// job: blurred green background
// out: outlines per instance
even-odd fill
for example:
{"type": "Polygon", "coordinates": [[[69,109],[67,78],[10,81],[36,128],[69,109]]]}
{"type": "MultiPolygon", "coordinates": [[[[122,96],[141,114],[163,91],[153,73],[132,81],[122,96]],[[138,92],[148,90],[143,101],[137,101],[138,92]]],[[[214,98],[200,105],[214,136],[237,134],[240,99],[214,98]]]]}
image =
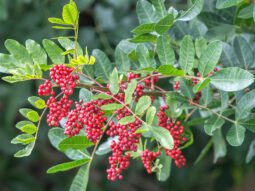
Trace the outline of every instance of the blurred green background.
{"type": "MultiPolygon", "coordinates": [[[[97,158],[91,171],[88,191],[168,191],[175,190],[180,191],[193,190],[200,191],[208,190],[255,191],[255,163],[254,159],[250,164],[245,164],[245,156],[252,137],[248,137],[242,147],[234,148],[228,147],[228,154],[226,158],[220,160],[217,164],[213,164],[213,154],[212,150],[199,164],[194,165],[194,161],[200,152],[207,143],[209,137],[204,134],[202,127],[194,127],[195,143],[184,153],[187,156],[188,164],[185,168],[181,169],[172,168],[171,177],[166,183],[157,182],[156,177],[147,175],[140,162],[133,161],[130,168],[125,174],[125,179],[122,181],[111,183],[106,180],[107,156],[97,158]]],[[[64,191],[68,189],[75,174],[75,170],[54,175],[47,175],[46,170],[55,164],[67,161],[65,157],[52,148],[47,138],[47,131],[49,128],[45,123],[40,131],[40,136],[35,148],[31,156],[27,158],[17,159],[13,157],[14,152],[18,150],[17,146],[10,144],[11,139],[19,133],[14,126],[17,121],[23,119],[18,113],[19,107],[28,107],[27,97],[35,94],[37,85],[35,82],[20,83],[11,85],[0,80],[0,191],[64,191]]],[[[76,0],[81,13],[80,18],[80,43],[83,47],[88,46],[90,51],[95,48],[99,48],[107,52],[110,57],[114,54],[114,48],[120,40],[131,37],[130,31],[137,26],[138,22],[135,12],[135,8],[136,0],[76,0]]],[[[9,38],[15,39],[23,43],[28,39],[33,39],[40,43],[44,39],[66,34],[52,29],[47,20],[48,17],[61,15],[62,6],[68,0],[0,0],[0,52],[5,53],[4,41],[9,38]]],[[[221,37],[225,35],[222,31],[210,30],[216,27],[217,23],[212,25],[206,21],[208,15],[205,12],[200,19],[190,23],[182,23],[183,30],[180,32],[178,26],[173,29],[173,33],[176,39],[180,38],[185,34],[190,34],[194,37],[200,36],[205,34],[210,37],[218,35],[221,37]],[[208,30],[204,31],[205,26],[208,30]]],[[[165,1],[169,6],[173,6],[178,9],[186,9],[188,1],[178,0],[165,1]]],[[[204,8],[206,12],[214,11],[215,0],[207,0],[204,8]]],[[[229,19],[221,21],[229,24],[229,19]]],[[[224,13],[232,13],[231,9],[227,11],[224,13]]]]}

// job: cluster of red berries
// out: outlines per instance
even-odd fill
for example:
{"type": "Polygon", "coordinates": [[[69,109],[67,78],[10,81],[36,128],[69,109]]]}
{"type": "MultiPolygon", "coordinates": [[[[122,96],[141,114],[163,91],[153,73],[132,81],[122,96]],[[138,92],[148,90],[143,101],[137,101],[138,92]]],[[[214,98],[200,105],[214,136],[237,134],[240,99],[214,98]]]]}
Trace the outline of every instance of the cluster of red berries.
{"type": "Polygon", "coordinates": [[[73,69],[74,68],[69,68],[67,67],[63,64],[59,65],[57,65],[53,67],[50,71],[50,76],[53,82],[54,82],[60,87],[63,94],[63,97],[58,100],[55,96],[55,92],[52,89],[52,84],[50,80],[46,80],[45,83],[40,85],[38,91],[39,96],[47,96],[51,95],[47,102],[47,106],[49,109],[49,113],[47,116],[47,122],[49,126],[58,126],[60,120],[68,115],[69,110],[73,103],[73,101],[69,99],[69,96],[71,96],[76,85],[77,80],[79,79],[79,75],[72,75],[73,69]]]}
{"type": "MultiPolygon", "coordinates": [[[[143,82],[144,82],[146,86],[151,86],[149,85],[154,84],[158,82],[159,81],[159,77],[157,76],[153,76],[151,77],[150,77],[143,80],[143,82]]],[[[155,71],[153,74],[157,74],[155,71]]],[[[150,75],[146,76],[148,77],[150,75]]]]}
{"type": "Polygon", "coordinates": [[[127,79],[129,83],[132,79],[134,79],[141,77],[140,76],[140,74],[137,74],[130,72],[127,74],[127,79]]]}
{"type": "Polygon", "coordinates": [[[70,112],[69,112],[67,120],[65,126],[65,134],[69,136],[70,137],[75,135],[78,134],[83,127],[86,126],[85,131],[88,138],[91,142],[96,143],[103,133],[102,128],[104,127],[104,123],[108,120],[107,119],[104,115],[105,113],[101,110],[100,105],[101,107],[100,101],[93,100],[89,102],[84,104],[83,104],[82,100],[80,103],[76,103],[76,108],[70,112]]]}
{"type": "Polygon", "coordinates": [[[53,81],[57,83],[56,84],[60,86],[62,92],[66,95],[72,95],[73,93],[73,91],[76,85],[76,81],[80,78],[79,77],[76,73],[76,75],[71,75],[74,69],[73,68],[69,68],[62,64],[63,65],[57,65],[53,67],[50,71],[50,76],[53,81]]]}
{"type": "Polygon", "coordinates": [[[152,164],[159,155],[161,154],[160,151],[154,152],[151,151],[147,149],[143,151],[141,155],[141,159],[143,163],[146,170],[147,170],[148,174],[151,174],[152,172],[152,168],[151,170],[152,164]]]}
{"type": "MultiPolygon", "coordinates": [[[[137,145],[141,136],[141,134],[137,134],[136,131],[142,124],[137,118],[135,121],[126,125],[123,125],[119,123],[114,123],[116,122],[112,121],[109,123],[109,128],[106,133],[108,136],[113,137],[118,137],[118,141],[112,141],[111,146],[112,152],[112,156],[109,157],[110,168],[107,171],[109,180],[114,181],[118,179],[122,179],[122,175],[121,174],[124,169],[128,168],[129,160],[130,156],[129,151],[133,151],[136,152],[137,150],[137,145]],[[123,161],[125,161],[125,165],[122,165],[123,161]]],[[[116,113],[117,114],[116,119],[119,120],[124,117],[132,115],[131,114],[125,107],[117,110],[116,113]]],[[[123,101],[124,97],[123,98],[119,101],[123,101]]]]}
{"type": "Polygon", "coordinates": [[[123,179],[122,171],[127,169],[129,167],[130,163],[130,153],[123,154],[123,150],[119,147],[119,144],[114,141],[112,141],[111,146],[112,152],[112,156],[109,157],[109,161],[110,167],[111,168],[107,169],[107,179],[111,181],[114,181],[123,179]]]}
{"type": "Polygon", "coordinates": [[[169,119],[165,113],[165,110],[169,108],[168,106],[163,106],[161,107],[160,108],[160,112],[157,114],[158,118],[158,125],[165,128],[165,129],[169,130],[169,131],[173,138],[174,142],[174,148],[170,150],[165,149],[166,154],[172,158],[175,162],[176,166],[180,168],[186,165],[186,160],[182,152],[179,148],[179,146],[183,143],[187,141],[186,137],[184,135],[184,125],[183,127],[180,121],[173,123],[170,118],[169,119]]]}
{"type": "Polygon", "coordinates": [[[51,92],[52,85],[50,81],[51,80],[46,80],[45,83],[40,85],[38,89],[38,95],[41,96],[49,96],[50,95],[52,91],[51,92]]]}
{"type": "Polygon", "coordinates": [[[59,121],[63,118],[67,116],[71,106],[73,103],[73,101],[68,99],[68,98],[65,94],[59,101],[53,96],[51,96],[47,102],[47,106],[49,109],[50,110],[48,115],[47,116],[47,122],[49,126],[59,126],[59,121]]]}
{"type": "Polygon", "coordinates": [[[180,88],[180,81],[176,81],[174,85],[174,89],[177,90],[181,89],[180,88]]]}

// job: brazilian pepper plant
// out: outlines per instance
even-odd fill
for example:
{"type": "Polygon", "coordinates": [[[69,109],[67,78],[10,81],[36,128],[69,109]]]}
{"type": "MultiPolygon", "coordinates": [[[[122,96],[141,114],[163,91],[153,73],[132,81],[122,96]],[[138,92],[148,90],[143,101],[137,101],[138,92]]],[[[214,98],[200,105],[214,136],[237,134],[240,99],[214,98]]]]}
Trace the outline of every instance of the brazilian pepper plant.
{"type": "MultiPolygon", "coordinates": [[[[91,165],[96,155],[107,155],[109,163],[105,170],[107,179],[111,181],[122,180],[124,171],[128,170],[131,160],[142,163],[148,174],[156,174],[158,181],[164,181],[169,178],[171,165],[182,169],[186,164],[186,158],[184,152],[188,152],[196,136],[193,132],[193,126],[199,125],[204,128],[205,136],[212,137],[198,159],[199,161],[212,145],[214,149],[214,163],[227,154],[227,143],[234,147],[240,146],[244,142],[246,132],[255,133],[255,115],[252,111],[255,106],[255,97],[253,68],[255,68],[254,51],[248,41],[249,35],[235,34],[228,38],[228,34],[215,34],[214,38],[203,37],[206,26],[201,24],[199,16],[204,4],[204,0],[196,0],[190,3],[190,7],[185,11],[178,11],[172,7],[166,8],[163,0],[138,0],[137,5],[137,13],[140,25],[131,31],[133,35],[131,39],[122,40],[115,49],[115,55],[109,59],[103,51],[96,49],[90,55],[87,47],[81,47],[78,42],[79,22],[79,14],[75,1],[71,0],[63,7],[62,18],[49,18],[49,22],[53,24],[54,29],[70,31],[71,36],[56,37],[52,40],[46,39],[42,41],[42,46],[32,40],[27,40],[24,46],[14,40],[9,39],[4,42],[9,54],[0,54],[0,71],[7,74],[2,78],[5,82],[14,83],[30,80],[35,80],[39,82],[38,95],[29,97],[31,108],[23,108],[18,111],[26,118],[15,125],[22,132],[10,142],[25,145],[23,149],[18,151],[14,157],[25,157],[30,155],[36,143],[42,121],[46,120],[49,128],[48,135],[50,143],[60,152],[67,156],[71,161],[56,165],[48,169],[47,173],[55,173],[69,170],[75,168],[79,168],[70,188],[71,191],[86,191],[91,165]],[[187,30],[196,30],[199,35],[186,35],[180,39],[180,33],[187,30]]],[[[224,8],[235,6],[236,14],[253,26],[254,5],[244,1],[217,0],[216,7],[224,13],[224,8]]],[[[247,161],[251,160],[255,149],[251,145],[247,161]]]]}

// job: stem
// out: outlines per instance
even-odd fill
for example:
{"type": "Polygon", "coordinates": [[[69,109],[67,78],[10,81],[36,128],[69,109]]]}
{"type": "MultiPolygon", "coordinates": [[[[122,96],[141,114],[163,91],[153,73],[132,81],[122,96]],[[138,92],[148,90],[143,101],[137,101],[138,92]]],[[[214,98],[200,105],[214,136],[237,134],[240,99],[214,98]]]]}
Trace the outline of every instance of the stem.
{"type": "Polygon", "coordinates": [[[185,116],[184,122],[187,122],[190,117],[196,112],[197,108],[195,108],[189,113],[187,113],[186,118],[185,116]]]}
{"type": "Polygon", "coordinates": [[[37,130],[35,135],[35,139],[34,144],[36,142],[38,135],[38,134],[40,127],[42,119],[47,109],[47,106],[46,106],[40,116],[40,118],[37,125],[37,130]]]}
{"type": "Polygon", "coordinates": [[[210,112],[216,115],[221,118],[226,120],[227,121],[232,122],[230,123],[236,124],[236,121],[232,120],[227,117],[223,116],[223,115],[218,113],[214,111],[209,108],[208,108],[205,106],[200,105],[192,101],[190,101],[191,105],[194,105],[202,109],[208,110],[210,112]]]}
{"type": "Polygon", "coordinates": [[[90,76],[85,74],[81,72],[79,74],[92,81],[100,87],[103,88],[105,87],[99,83],[94,79],[90,77],[90,76]]]}

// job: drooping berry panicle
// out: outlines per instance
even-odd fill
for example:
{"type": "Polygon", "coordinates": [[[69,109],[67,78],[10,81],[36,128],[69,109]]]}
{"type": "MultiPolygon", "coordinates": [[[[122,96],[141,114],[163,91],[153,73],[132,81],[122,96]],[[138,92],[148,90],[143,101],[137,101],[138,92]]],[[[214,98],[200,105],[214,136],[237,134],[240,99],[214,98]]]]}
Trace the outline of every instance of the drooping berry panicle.
{"type": "Polygon", "coordinates": [[[165,114],[165,110],[169,108],[168,106],[161,106],[160,111],[157,115],[158,117],[158,125],[168,130],[172,136],[174,140],[174,148],[170,150],[166,149],[165,150],[166,154],[171,157],[174,161],[177,167],[181,168],[182,167],[186,165],[186,159],[183,154],[181,150],[179,148],[180,145],[187,140],[185,136],[184,135],[184,127],[181,123],[180,121],[175,122],[175,123],[165,114]]]}
{"type": "Polygon", "coordinates": [[[40,85],[38,91],[39,96],[47,96],[51,95],[47,102],[47,106],[49,109],[49,113],[47,116],[47,122],[49,126],[58,126],[61,119],[67,116],[71,107],[73,103],[73,101],[69,98],[73,93],[76,83],[79,79],[79,76],[76,74],[72,74],[74,70],[73,68],[69,68],[67,67],[63,64],[59,65],[57,65],[50,69],[50,77],[52,81],[52,83],[50,80],[46,80],[45,83],[40,85]],[[63,96],[60,98],[55,97],[55,91],[51,88],[53,87],[53,83],[55,83],[56,87],[60,87],[63,96]]]}
{"type": "Polygon", "coordinates": [[[141,155],[141,159],[146,170],[147,170],[148,174],[151,174],[152,172],[152,164],[159,155],[161,154],[160,151],[154,152],[151,151],[147,149],[143,151],[141,155]]]}

